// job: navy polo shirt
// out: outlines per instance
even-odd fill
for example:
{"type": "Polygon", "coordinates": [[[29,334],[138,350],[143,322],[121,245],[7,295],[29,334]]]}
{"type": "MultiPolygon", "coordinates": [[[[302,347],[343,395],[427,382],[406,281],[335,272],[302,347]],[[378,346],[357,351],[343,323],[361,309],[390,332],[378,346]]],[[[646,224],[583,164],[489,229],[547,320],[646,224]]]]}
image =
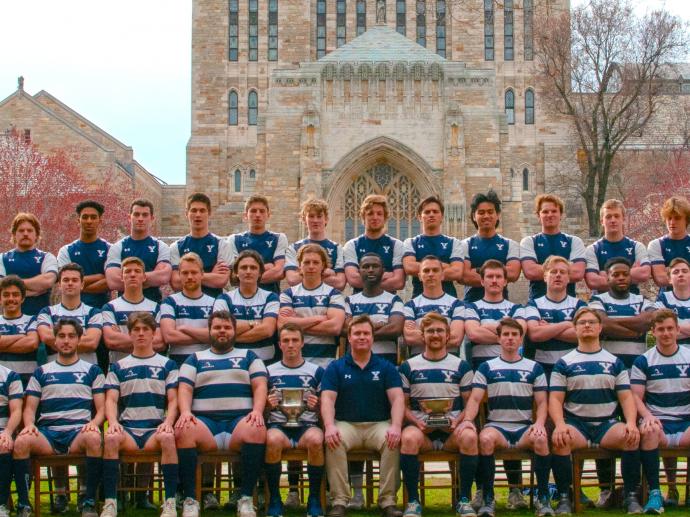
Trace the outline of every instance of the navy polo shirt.
{"type": "Polygon", "coordinates": [[[333,391],[337,393],[337,397],[335,405],[335,419],[350,422],[376,422],[390,420],[391,416],[391,407],[386,392],[389,388],[402,388],[402,382],[395,366],[386,360],[373,354],[369,362],[363,369],[355,363],[350,353],[330,363],[323,376],[321,386],[322,391],[333,391]]]}

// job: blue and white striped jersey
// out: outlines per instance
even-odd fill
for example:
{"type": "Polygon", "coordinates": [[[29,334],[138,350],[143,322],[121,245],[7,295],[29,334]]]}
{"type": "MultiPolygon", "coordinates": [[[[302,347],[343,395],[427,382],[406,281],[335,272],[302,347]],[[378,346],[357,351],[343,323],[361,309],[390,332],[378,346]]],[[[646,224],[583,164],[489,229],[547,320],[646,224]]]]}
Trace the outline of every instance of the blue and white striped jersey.
{"type": "MultiPolygon", "coordinates": [[[[198,238],[188,235],[174,242],[170,247],[170,260],[173,270],[178,270],[181,257],[187,253],[192,252],[197,254],[201,258],[203,265],[203,269],[205,273],[210,273],[219,261],[225,262],[230,267],[232,259],[228,241],[219,237],[212,233],[210,233],[203,237],[198,238]]],[[[202,286],[202,291],[206,294],[215,298],[223,292],[224,289],[202,286]]]]}
{"type": "MultiPolygon", "coordinates": [[[[304,287],[303,282],[284,291],[280,294],[280,308],[287,307],[292,309],[297,316],[304,317],[323,315],[331,308],[345,312],[345,302],[342,294],[337,290],[323,283],[316,288],[311,290],[304,287]]],[[[303,358],[325,368],[336,356],[339,336],[322,336],[305,334],[304,339],[303,358]]]]}
{"type": "MultiPolygon", "coordinates": [[[[373,297],[367,297],[361,292],[350,296],[346,298],[345,310],[347,315],[352,317],[367,313],[373,323],[388,323],[391,315],[397,315],[404,316],[404,306],[402,301],[397,295],[384,291],[380,295],[373,297]]],[[[373,352],[390,360],[395,364],[397,361],[397,341],[393,340],[375,340],[372,349],[373,352]]]]}
{"type": "MultiPolygon", "coordinates": [[[[464,321],[473,320],[483,324],[493,324],[498,323],[503,317],[508,317],[525,320],[524,310],[522,306],[505,299],[500,302],[490,302],[482,299],[475,302],[466,304],[464,315],[464,321]]],[[[476,361],[492,359],[499,356],[501,351],[500,344],[479,344],[470,341],[472,362],[476,366],[476,361]]]]}
{"type": "MultiPolygon", "coordinates": [[[[322,367],[304,360],[300,366],[293,368],[287,366],[281,362],[275,363],[267,367],[268,373],[268,386],[269,392],[275,389],[292,388],[304,388],[312,390],[313,394],[318,396],[320,392],[321,381],[324,371],[322,367]]],[[[318,425],[318,415],[316,412],[307,410],[299,416],[299,422],[305,425],[318,425]]],[[[278,409],[271,411],[269,417],[269,423],[286,423],[287,417],[278,409]]]]}
{"type": "MultiPolygon", "coordinates": [[[[589,304],[590,308],[603,312],[611,319],[637,316],[643,312],[654,310],[654,304],[646,299],[642,295],[630,293],[625,299],[617,299],[608,292],[592,296],[589,304]]],[[[601,343],[603,348],[622,360],[626,367],[631,368],[635,359],[647,350],[645,333],[637,339],[619,339],[603,337],[601,343]]]]}
{"type": "Polygon", "coordinates": [[[426,421],[429,416],[420,409],[419,400],[435,398],[455,398],[450,416],[454,419],[464,407],[462,393],[471,391],[473,373],[469,364],[464,360],[452,354],[447,354],[443,359],[437,360],[426,359],[422,353],[403,362],[399,368],[404,393],[409,395],[410,407],[416,418],[426,421]]]}
{"type": "MultiPolygon", "coordinates": [[[[153,271],[159,263],[170,263],[170,248],[162,241],[151,236],[141,239],[135,240],[130,235],[113,244],[110,248],[107,256],[106,269],[116,267],[121,267],[122,261],[126,258],[133,256],[140,258],[144,262],[145,268],[145,272],[153,271]]],[[[160,302],[162,298],[161,292],[158,287],[145,287],[143,296],[156,302],[160,302]]]]}
{"type": "MultiPolygon", "coordinates": [[[[494,259],[506,265],[512,261],[519,261],[520,257],[520,247],[518,243],[511,239],[506,238],[499,234],[487,239],[476,235],[467,238],[462,241],[465,254],[465,266],[473,269],[480,268],[488,259],[494,259]]],[[[484,290],[482,286],[474,287],[465,286],[465,292],[464,301],[471,302],[481,299],[484,295],[484,290]]]]}
{"type": "Polygon", "coordinates": [[[690,263],[690,235],[686,235],[681,239],[673,239],[666,235],[651,241],[648,245],[648,253],[649,259],[652,265],[662,264],[668,266],[674,258],[683,258],[690,263]]]}
{"type": "Polygon", "coordinates": [[[298,270],[297,254],[300,248],[307,244],[319,244],[326,252],[330,261],[330,268],[339,273],[344,271],[344,257],[341,245],[329,239],[319,240],[313,240],[306,238],[289,245],[286,250],[284,270],[298,270]]]}
{"type": "Polygon", "coordinates": [[[167,390],[176,389],[178,382],[178,369],[174,361],[159,354],[155,353],[148,357],[138,357],[130,354],[112,365],[106,378],[105,385],[105,390],[117,390],[119,394],[118,408],[119,412],[119,422],[125,427],[139,436],[156,429],[165,419],[167,404],[167,390]]]}
{"type": "MultiPolygon", "coordinates": [[[[254,321],[259,325],[264,318],[272,318],[277,319],[280,307],[279,296],[273,292],[258,288],[254,295],[248,298],[243,297],[239,288],[217,297],[213,306],[213,311],[227,310],[239,321],[254,321]]],[[[236,341],[234,347],[251,350],[263,361],[271,361],[275,355],[275,345],[274,336],[253,342],[243,342],[240,336],[236,341]]]]}
{"type": "Polygon", "coordinates": [[[564,392],[565,396],[563,409],[565,417],[572,417],[592,423],[600,423],[612,420],[617,418],[619,405],[617,392],[630,389],[630,384],[628,372],[623,363],[612,354],[602,349],[593,353],[586,353],[575,349],[559,359],[554,368],[550,378],[550,392],[564,392]]]}
{"type": "MultiPolygon", "coordinates": [[[[421,261],[425,256],[432,255],[438,257],[443,263],[448,264],[456,262],[463,262],[465,254],[462,243],[459,239],[445,235],[428,236],[421,234],[414,237],[406,239],[403,244],[403,258],[410,256],[414,257],[417,262],[421,261]]],[[[417,276],[412,276],[413,291],[412,296],[415,297],[422,293],[423,289],[422,283],[417,276]]],[[[453,296],[457,297],[457,292],[453,281],[443,281],[443,291],[453,296]]]]}
{"type": "MultiPolygon", "coordinates": [[[[19,374],[24,384],[28,383],[28,379],[37,367],[37,351],[22,353],[16,353],[5,351],[0,352],[0,365],[1,365],[19,374]]],[[[6,318],[0,314],[0,335],[7,336],[25,335],[32,332],[36,332],[37,324],[35,317],[23,313],[19,318],[10,319],[6,318]]]]}
{"type": "Polygon", "coordinates": [[[348,241],[343,248],[345,267],[351,266],[359,268],[359,261],[361,257],[367,253],[377,253],[381,258],[385,272],[391,272],[402,267],[403,247],[403,243],[399,240],[387,234],[376,239],[372,239],[363,234],[348,241]]]}
{"type": "MultiPolygon", "coordinates": [[[[57,256],[58,269],[71,262],[79,264],[84,270],[85,276],[100,274],[104,275],[108,251],[111,245],[109,242],[101,238],[97,238],[94,242],[84,242],[78,239],[61,247],[57,256]]],[[[99,293],[88,293],[82,292],[81,298],[84,303],[90,306],[100,308],[109,300],[109,290],[99,293]]]]}
{"type": "MultiPolygon", "coordinates": [[[[158,315],[159,320],[166,318],[174,320],[176,325],[182,325],[194,328],[208,328],[208,319],[211,315],[215,299],[207,294],[203,294],[197,298],[190,298],[183,294],[183,292],[178,292],[166,298],[160,305],[158,315]]],[[[199,343],[188,345],[178,345],[169,343],[169,357],[178,356],[181,361],[192,353],[206,349],[210,346],[205,343],[199,343]]]]}
{"type": "Polygon", "coordinates": [[[190,355],[180,368],[179,382],[193,386],[192,412],[196,415],[210,418],[221,421],[230,421],[249,414],[253,407],[251,380],[260,377],[267,377],[267,371],[263,362],[251,350],[234,348],[230,351],[222,354],[215,353],[210,349],[190,355]]]}
{"type": "Polygon", "coordinates": [[[37,426],[46,428],[53,431],[61,432],[79,429],[89,422],[92,418],[93,404],[93,396],[104,392],[104,375],[98,366],[80,359],[73,364],[69,365],[62,365],[57,361],[53,361],[37,368],[29,381],[25,395],[40,398],[37,421],[37,426]]]}
{"type": "MultiPolygon", "coordinates": [[[[414,321],[418,328],[422,319],[425,315],[431,312],[435,312],[444,317],[450,325],[452,321],[462,321],[464,318],[465,304],[456,298],[445,293],[438,298],[429,298],[422,294],[412,299],[405,304],[404,309],[405,321],[414,321]]],[[[422,352],[423,347],[415,347],[412,349],[416,355],[422,352]]],[[[448,350],[457,354],[460,347],[448,348],[448,350]]]]}
{"type": "MultiPolygon", "coordinates": [[[[26,251],[20,251],[16,249],[11,250],[0,254],[0,278],[10,275],[15,275],[22,279],[28,279],[45,273],[52,272],[57,276],[58,271],[57,258],[51,253],[37,249],[33,249],[26,251]]],[[[38,314],[42,308],[48,306],[50,301],[50,289],[47,292],[37,296],[27,296],[22,304],[22,312],[27,315],[34,316],[38,314]]]]}
{"type": "MultiPolygon", "coordinates": [[[[158,316],[159,306],[155,301],[145,298],[135,303],[129,302],[122,295],[105,305],[101,311],[103,327],[110,326],[117,326],[123,333],[128,334],[127,324],[127,320],[130,314],[134,312],[149,312],[157,319],[158,316]]],[[[124,352],[111,350],[109,353],[109,361],[111,365],[129,354],[129,352],[124,352]]]]}
{"type": "Polygon", "coordinates": [[[9,404],[10,400],[18,399],[22,400],[24,393],[24,389],[19,375],[15,372],[1,365],[0,366],[0,432],[5,430],[10,415],[9,404]]]}
{"type": "MultiPolygon", "coordinates": [[[[249,249],[256,251],[261,256],[264,263],[273,263],[278,260],[285,259],[286,250],[288,245],[286,234],[267,231],[261,234],[254,234],[247,231],[231,235],[227,238],[230,248],[230,255],[233,262],[242,251],[249,249]]],[[[260,284],[260,288],[276,293],[280,293],[280,282],[274,282],[267,284],[260,284]]]]}
{"type": "MultiPolygon", "coordinates": [[[[690,298],[686,299],[679,298],[671,291],[666,291],[660,290],[654,307],[657,309],[667,308],[673,310],[676,314],[680,324],[685,324],[690,323],[690,298]]],[[[679,338],[678,343],[686,346],[690,346],[690,338],[679,338]]]]}
{"type": "MultiPolygon", "coordinates": [[[[551,300],[545,295],[545,296],[529,301],[525,309],[525,316],[527,321],[534,320],[543,320],[549,323],[557,323],[565,321],[572,321],[575,314],[580,308],[588,306],[581,300],[571,296],[567,296],[562,301],[558,302],[551,300]]],[[[575,348],[577,344],[555,339],[543,342],[534,342],[535,352],[535,360],[548,370],[562,357],[567,353],[575,348]]]]}
{"type": "MultiPolygon", "coordinates": [[[[69,309],[60,303],[55,305],[49,306],[41,310],[36,319],[37,327],[46,326],[52,329],[59,320],[63,318],[72,318],[77,320],[81,325],[84,330],[95,328],[102,329],[102,316],[100,310],[82,303],[76,309],[69,309]]],[[[80,358],[92,364],[97,364],[96,352],[79,353],[80,358]]],[[[46,347],[48,361],[54,361],[57,357],[57,352],[49,347],[46,347]]]]}
{"type": "Polygon", "coordinates": [[[630,375],[632,384],[639,385],[645,387],[644,401],[649,411],[662,421],[690,421],[690,348],[681,346],[673,355],[668,356],[661,353],[657,347],[653,347],[635,360],[630,375]]]}
{"type": "Polygon", "coordinates": [[[549,390],[544,370],[538,363],[526,358],[522,358],[513,362],[506,361],[499,356],[481,364],[475,373],[472,386],[486,391],[488,402],[488,422],[500,423],[502,427],[515,430],[519,428],[532,423],[532,413],[534,396],[535,392],[549,390]]]}
{"type": "MultiPolygon", "coordinates": [[[[633,264],[637,263],[641,266],[650,265],[647,248],[643,244],[628,237],[623,237],[623,239],[614,242],[603,238],[598,240],[586,248],[586,272],[597,273],[603,272],[606,262],[610,259],[618,257],[622,257],[627,259],[633,264]]],[[[630,291],[639,295],[639,287],[635,284],[631,284],[630,291]]]]}

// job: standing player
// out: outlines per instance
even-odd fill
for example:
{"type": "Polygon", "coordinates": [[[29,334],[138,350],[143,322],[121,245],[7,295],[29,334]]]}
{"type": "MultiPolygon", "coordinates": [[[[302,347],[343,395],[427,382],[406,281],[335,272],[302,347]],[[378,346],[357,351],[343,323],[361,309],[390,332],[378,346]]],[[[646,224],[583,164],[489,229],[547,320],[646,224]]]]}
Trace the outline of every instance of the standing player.
{"type": "Polygon", "coordinates": [[[209,219],[211,215],[211,200],[206,194],[196,192],[187,197],[186,204],[186,214],[190,229],[190,233],[184,237],[174,242],[170,247],[170,260],[172,268],[170,283],[172,288],[177,291],[183,290],[183,282],[179,273],[180,258],[188,253],[192,252],[199,256],[203,264],[203,273],[201,281],[201,288],[204,293],[215,298],[220,295],[229,281],[231,256],[228,242],[209,231],[209,219]]]}
{"type": "Polygon", "coordinates": [[[555,366],[550,379],[549,414],[554,424],[552,439],[552,468],[560,498],[556,511],[557,515],[571,513],[570,497],[572,478],[571,451],[596,444],[606,449],[622,451],[621,470],[624,483],[624,506],[628,514],[641,513],[642,509],[637,499],[636,490],[640,481],[639,460],[639,433],[636,423],[637,416],[634,398],[630,389],[628,373],[621,361],[600,347],[599,338],[602,328],[599,312],[589,308],[579,309],[573,319],[577,334],[578,347],[559,359],[555,366]],[[623,415],[624,422],[618,420],[619,413],[623,415]]]}
{"type": "Polygon", "coordinates": [[[553,194],[540,194],[535,200],[535,211],[541,224],[542,231],[537,234],[523,238],[520,244],[521,265],[525,276],[530,282],[529,299],[538,298],[546,294],[543,265],[549,256],[555,255],[564,257],[572,264],[569,276],[568,295],[575,296],[575,283],[585,278],[585,247],[583,241],[578,237],[561,232],[561,221],[564,211],[564,204],[561,198],[553,194]]]}
{"type": "Polygon", "coordinates": [[[49,305],[50,292],[56,280],[57,274],[57,260],[53,254],[36,248],[40,238],[41,228],[38,219],[32,213],[18,213],[13,220],[11,227],[12,241],[16,247],[9,251],[0,254],[0,277],[11,275],[16,275],[24,281],[26,292],[22,305],[22,313],[32,316],[36,316],[42,308],[49,305]]]}
{"type": "Polygon", "coordinates": [[[324,284],[322,280],[322,273],[328,266],[328,258],[324,249],[315,244],[309,244],[301,247],[298,253],[298,261],[303,279],[302,284],[286,289],[280,296],[280,308],[278,320],[278,329],[287,323],[294,323],[302,329],[305,335],[305,346],[303,352],[305,359],[318,365],[324,367],[336,358],[339,338],[345,319],[344,299],[341,293],[335,289],[324,284]]]}
{"type": "Polygon", "coordinates": [[[661,209],[661,215],[667,227],[667,234],[650,242],[648,246],[649,259],[652,266],[652,276],[656,284],[661,288],[667,288],[670,283],[666,269],[674,258],[682,258],[690,262],[690,235],[688,235],[688,225],[690,225],[690,203],[686,198],[674,196],[665,201],[661,209]]]}
{"type": "Polygon", "coordinates": [[[174,360],[178,367],[193,353],[204,350],[208,348],[209,338],[207,320],[213,310],[214,298],[204,293],[202,284],[204,272],[202,259],[195,253],[189,252],[181,257],[178,264],[178,276],[183,290],[168,297],[160,305],[159,318],[160,332],[163,340],[169,347],[168,354],[170,358],[174,360]]]}
{"type": "Polygon", "coordinates": [[[454,282],[461,282],[463,277],[463,267],[464,255],[461,241],[453,237],[447,236],[442,233],[442,226],[444,214],[444,205],[438,196],[429,196],[420,202],[417,208],[417,216],[422,226],[422,234],[406,239],[404,243],[402,260],[405,273],[412,277],[413,289],[412,297],[418,296],[422,291],[422,285],[419,277],[421,260],[428,255],[438,256],[443,265],[443,291],[457,298],[457,293],[454,282]]]}
{"type": "Polygon", "coordinates": [[[55,325],[55,347],[59,353],[57,359],[36,369],[28,384],[23,413],[23,427],[14,444],[14,474],[18,498],[18,516],[27,517],[32,513],[28,496],[30,473],[30,455],[79,454],[86,453],[85,477],[86,481],[86,495],[82,509],[82,517],[98,517],[95,504],[96,491],[101,479],[102,453],[100,428],[104,419],[104,377],[99,367],[80,359],[77,352],[78,343],[82,333],[81,325],[75,319],[63,319],[55,325]]]}
{"type": "Polygon", "coordinates": [[[494,517],[495,513],[494,485],[495,473],[494,451],[508,448],[529,449],[535,452],[535,470],[537,477],[538,493],[537,516],[554,515],[550,505],[548,488],[550,461],[546,429],[548,384],[542,367],[533,361],[522,357],[519,351],[524,334],[524,326],[514,318],[504,318],[498,323],[497,330],[501,350],[499,356],[481,364],[474,375],[472,392],[463,419],[472,424],[478,414],[480,406],[485,397],[489,400],[487,422],[479,434],[480,454],[480,469],[483,502],[478,516],[494,517]],[[537,407],[533,421],[533,405],[537,407]]]}
{"type": "Polygon", "coordinates": [[[462,283],[466,285],[464,301],[473,302],[483,298],[483,291],[479,269],[489,259],[497,260],[506,266],[508,283],[514,282],[519,278],[521,270],[519,245],[515,241],[506,238],[496,232],[500,223],[501,201],[492,189],[486,194],[481,193],[474,196],[471,205],[471,219],[477,231],[475,235],[463,240],[465,258],[462,283]]]}
{"type": "Polygon", "coordinates": [[[154,219],[154,210],[152,202],[146,199],[135,199],[130,206],[130,235],[113,244],[108,253],[106,268],[106,277],[109,288],[121,292],[125,289],[122,272],[123,262],[127,257],[136,257],[141,260],[144,265],[145,278],[144,283],[144,297],[159,303],[162,297],[160,287],[169,284],[172,269],[170,263],[170,249],[164,242],[151,236],[151,232],[154,219]]]}
{"type": "Polygon", "coordinates": [[[460,482],[457,513],[463,516],[475,515],[468,501],[477,464],[477,433],[473,425],[460,425],[463,415],[462,411],[471,389],[472,371],[467,362],[447,352],[447,346],[450,335],[450,326],[444,317],[431,312],[422,318],[420,325],[425,344],[424,352],[402,363],[400,369],[406,403],[405,420],[410,424],[402,430],[400,464],[408,494],[408,504],[403,516],[408,517],[421,517],[422,510],[418,493],[419,467],[418,453],[440,449],[460,452],[459,474],[460,482]],[[431,428],[427,426],[428,416],[422,409],[419,401],[431,398],[454,398],[452,409],[447,416],[452,419],[448,428],[431,428]]]}
{"type": "Polygon", "coordinates": [[[175,443],[174,425],[177,414],[177,389],[178,371],[174,361],[154,352],[153,339],[156,329],[156,321],[150,313],[140,312],[129,315],[127,326],[133,341],[133,353],[113,364],[106,380],[106,393],[105,412],[108,422],[108,429],[105,435],[103,461],[103,482],[105,503],[100,517],[115,517],[117,513],[117,486],[120,461],[119,456],[120,451],[130,452],[141,451],[160,451],[165,495],[161,517],[176,517],[175,495],[178,481],[178,464],[175,443]]]}
{"type": "Polygon", "coordinates": [[[263,414],[267,396],[267,371],[261,360],[250,350],[234,348],[235,323],[229,312],[219,311],[212,314],[208,322],[211,339],[211,348],[191,355],[181,367],[179,377],[178,402],[180,416],[175,426],[181,481],[184,494],[183,517],[199,517],[199,503],[195,500],[197,451],[226,450],[241,453],[242,486],[237,508],[239,517],[256,517],[252,497],[264,461],[266,435],[263,414]]]}
{"type": "Polygon", "coordinates": [[[57,258],[58,267],[62,268],[69,263],[75,263],[80,265],[84,272],[84,284],[82,290],[81,298],[86,305],[100,309],[109,299],[109,290],[105,276],[105,267],[110,243],[98,236],[103,214],[105,210],[102,204],[91,200],[85,200],[76,205],[76,211],[80,233],[79,239],[60,247],[57,258]]]}
{"type": "Polygon", "coordinates": [[[326,228],[328,221],[328,205],[323,199],[309,199],[302,205],[300,216],[308,232],[308,237],[292,244],[286,249],[285,270],[286,280],[290,286],[298,285],[302,280],[297,261],[297,252],[301,246],[312,243],[320,245],[327,252],[332,266],[325,270],[323,276],[324,282],[334,288],[342,291],[346,284],[344,269],[343,249],[339,244],[326,238],[326,228]]]}
{"type": "Polygon", "coordinates": [[[235,348],[252,350],[263,362],[268,363],[274,361],[275,351],[274,337],[279,309],[279,297],[274,292],[268,291],[259,287],[259,282],[264,272],[263,262],[259,254],[253,250],[244,250],[238,255],[233,264],[233,272],[239,283],[238,288],[222,295],[216,299],[213,307],[215,311],[229,311],[235,319],[235,348]]]}
{"type": "Polygon", "coordinates": [[[622,202],[616,199],[610,199],[605,201],[600,210],[601,223],[604,230],[604,236],[586,248],[586,267],[585,280],[589,289],[603,293],[608,289],[608,277],[604,267],[607,261],[616,257],[624,257],[632,264],[631,273],[632,284],[630,291],[635,294],[639,294],[638,284],[646,282],[651,277],[651,268],[646,247],[641,243],[631,239],[624,234],[625,217],[625,208],[622,202]]]}
{"type": "Polygon", "coordinates": [[[237,255],[244,250],[255,250],[261,257],[264,264],[264,270],[259,285],[262,289],[276,293],[280,293],[280,282],[284,276],[285,253],[288,244],[286,234],[270,232],[266,227],[270,214],[268,198],[258,195],[253,195],[245,201],[244,218],[248,225],[248,231],[228,236],[232,261],[236,260],[237,255]]]}
{"type": "Polygon", "coordinates": [[[678,257],[672,260],[668,268],[668,276],[672,290],[668,291],[660,290],[655,306],[660,309],[663,308],[668,308],[674,311],[678,317],[680,333],[678,337],[678,343],[686,346],[690,346],[690,264],[687,260],[678,257]]]}
{"type": "Polygon", "coordinates": [[[363,201],[359,211],[365,230],[363,234],[347,242],[344,247],[345,273],[347,281],[356,292],[362,289],[362,283],[358,270],[360,258],[365,254],[371,252],[378,254],[382,259],[384,266],[384,274],[382,280],[382,286],[386,291],[395,292],[403,288],[405,283],[405,275],[402,264],[403,248],[402,242],[386,233],[386,225],[389,215],[389,207],[385,196],[372,194],[366,197],[363,201]]]}
{"type": "Polygon", "coordinates": [[[37,350],[39,343],[39,339],[36,329],[36,322],[34,318],[22,312],[22,307],[26,292],[25,282],[13,274],[0,280],[0,302],[2,306],[2,315],[0,319],[0,364],[16,373],[20,376],[23,385],[25,388],[30,378],[37,365],[37,350]]]}

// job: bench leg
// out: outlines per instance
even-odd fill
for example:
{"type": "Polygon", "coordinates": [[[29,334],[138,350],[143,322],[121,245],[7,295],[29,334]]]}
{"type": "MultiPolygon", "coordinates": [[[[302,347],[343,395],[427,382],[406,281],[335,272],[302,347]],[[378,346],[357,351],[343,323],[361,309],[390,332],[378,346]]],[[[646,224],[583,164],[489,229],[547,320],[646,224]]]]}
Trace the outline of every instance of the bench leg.
{"type": "Polygon", "coordinates": [[[573,458],[572,462],[573,468],[573,501],[574,509],[575,513],[580,513],[582,510],[580,498],[581,482],[582,471],[581,462],[577,459],[573,458]]]}
{"type": "Polygon", "coordinates": [[[34,512],[35,517],[40,517],[41,510],[40,506],[41,492],[40,463],[34,460],[33,465],[33,472],[34,494],[34,512]]]}

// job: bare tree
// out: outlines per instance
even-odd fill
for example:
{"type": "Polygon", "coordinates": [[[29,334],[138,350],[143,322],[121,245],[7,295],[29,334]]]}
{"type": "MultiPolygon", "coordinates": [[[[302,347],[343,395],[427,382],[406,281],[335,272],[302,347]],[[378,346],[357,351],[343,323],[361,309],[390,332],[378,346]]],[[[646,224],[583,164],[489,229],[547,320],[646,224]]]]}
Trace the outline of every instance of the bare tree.
{"type": "Polygon", "coordinates": [[[657,111],[661,96],[664,92],[664,76],[669,64],[685,56],[688,47],[687,26],[665,10],[656,10],[637,17],[629,0],[591,0],[586,4],[575,8],[572,12],[548,15],[535,26],[536,64],[544,102],[571,121],[578,147],[579,177],[573,178],[586,207],[590,236],[598,234],[598,212],[606,198],[616,155],[628,139],[641,131],[657,111]]]}

